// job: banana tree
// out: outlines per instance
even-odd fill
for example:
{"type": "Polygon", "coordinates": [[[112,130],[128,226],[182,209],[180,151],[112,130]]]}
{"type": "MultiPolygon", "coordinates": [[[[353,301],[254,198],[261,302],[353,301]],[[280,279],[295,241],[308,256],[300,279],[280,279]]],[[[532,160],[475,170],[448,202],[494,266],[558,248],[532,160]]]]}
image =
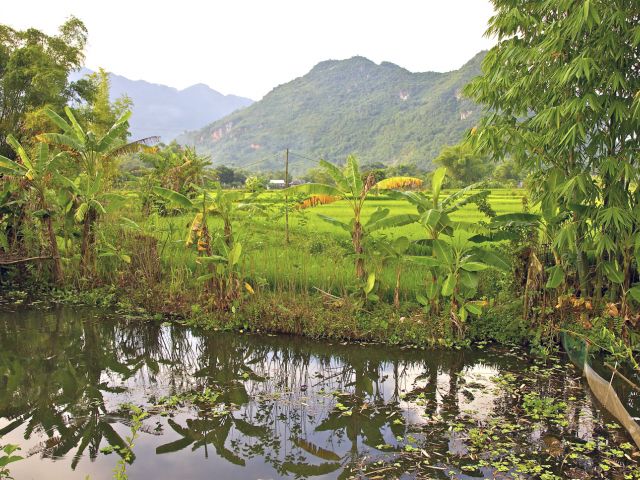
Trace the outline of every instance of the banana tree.
{"type": "Polygon", "coordinates": [[[93,270],[93,265],[95,258],[96,232],[94,224],[100,216],[107,213],[107,205],[112,204],[116,205],[126,199],[121,195],[104,191],[102,186],[103,182],[100,171],[94,179],[83,173],[72,180],[60,174],[55,175],[69,197],[64,210],[73,214],[73,221],[82,224],[81,249],[81,270],[84,275],[89,275],[93,270]]]}
{"type": "MultiPolygon", "coordinates": [[[[215,195],[211,195],[206,189],[199,188],[200,196],[192,200],[178,192],[160,187],[154,187],[154,193],[165,200],[180,207],[194,215],[186,242],[187,246],[197,242],[197,247],[199,254],[198,263],[209,265],[210,273],[198,278],[204,281],[210,281],[218,298],[217,302],[219,307],[225,307],[240,294],[240,282],[236,271],[242,248],[240,243],[234,242],[232,221],[238,211],[255,211],[260,208],[249,201],[252,197],[245,198],[244,194],[239,192],[226,192],[217,183],[215,195]],[[219,217],[223,223],[222,241],[212,242],[207,223],[208,215],[219,217]]],[[[247,290],[251,291],[251,287],[247,286],[247,290]]]]}
{"type": "MultiPolygon", "coordinates": [[[[340,227],[350,232],[355,256],[355,267],[357,279],[364,280],[367,276],[365,265],[365,252],[364,243],[365,235],[371,232],[374,227],[380,228],[405,225],[416,221],[418,216],[406,214],[388,217],[389,209],[379,209],[364,226],[362,222],[362,211],[369,193],[378,185],[373,174],[369,174],[364,180],[356,156],[351,155],[347,157],[345,169],[343,170],[324,160],[319,161],[320,166],[335,182],[335,186],[324,184],[312,183],[295,186],[285,190],[285,194],[295,194],[302,193],[312,196],[324,196],[347,201],[353,213],[350,223],[346,223],[331,217],[318,215],[324,220],[340,227]]],[[[385,179],[386,184],[393,184],[392,179],[385,179]]],[[[402,177],[403,182],[407,183],[407,177],[402,177]]],[[[417,182],[422,182],[418,179],[413,179],[417,182]]]]}
{"type": "Polygon", "coordinates": [[[11,135],[7,135],[7,142],[15,151],[22,163],[14,161],[0,155],[0,173],[20,178],[24,187],[35,192],[37,200],[38,210],[34,213],[40,218],[49,241],[49,248],[53,263],[53,274],[55,282],[59,284],[63,283],[63,270],[52,218],[53,208],[49,202],[47,193],[50,188],[53,176],[57,171],[57,167],[60,161],[67,158],[66,153],[62,152],[51,156],[48,144],[44,143],[39,143],[36,148],[37,155],[31,158],[22,145],[11,135]]]}
{"type": "MultiPolygon", "coordinates": [[[[213,282],[213,287],[216,297],[215,301],[216,305],[219,309],[227,309],[232,303],[236,299],[240,296],[241,288],[241,278],[238,268],[238,264],[241,258],[242,250],[242,244],[237,242],[230,247],[219,237],[215,242],[216,250],[219,254],[199,257],[196,263],[199,263],[212,266],[211,272],[196,279],[200,282],[213,282]]],[[[252,287],[245,282],[245,287],[251,294],[253,291],[252,287]]]]}
{"type": "Polygon", "coordinates": [[[481,302],[472,300],[476,297],[479,278],[478,272],[491,268],[507,272],[510,271],[510,265],[505,259],[488,248],[479,245],[471,240],[473,233],[460,229],[455,229],[451,236],[445,235],[440,238],[432,240],[433,256],[411,257],[412,262],[426,266],[432,274],[432,281],[427,291],[427,299],[419,295],[418,300],[426,306],[430,304],[433,296],[439,295],[450,300],[450,320],[459,336],[463,335],[465,322],[468,314],[481,314],[481,302]]]}
{"type": "Polygon", "coordinates": [[[447,174],[446,167],[440,167],[433,172],[431,183],[431,191],[427,193],[418,191],[392,191],[389,195],[395,198],[406,200],[417,208],[419,216],[419,223],[426,229],[429,239],[436,239],[443,233],[450,235],[453,230],[453,224],[450,215],[466,205],[472,203],[480,203],[488,196],[489,192],[485,190],[477,192],[472,192],[479,187],[478,183],[470,185],[442,198],[442,187],[447,174]]]}
{"type": "Polygon", "coordinates": [[[402,236],[393,240],[383,239],[375,239],[373,247],[382,257],[383,263],[389,260],[393,261],[395,265],[394,305],[396,308],[400,308],[400,282],[403,269],[409,261],[406,254],[410,245],[409,238],[402,236]]]}
{"type": "MultiPolygon", "coordinates": [[[[68,122],[51,109],[46,109],[45,114],[63,133],[44,133],[39,135],[38,139],[46,143],[55,145],[64,151],[76,162],[81,183],[86,184],[88,193],[92,196],[98,195],[108,189],[108,176],[114,161],[120,156],[141,151],[149,144],[158,141],[159,137],[150,137],[127,143],[128,120],[132,112],[127,112],[118,118],[105,135],[99,135],[90,130],[85,131],[76,119],[69,107],[64,107],[68,122]]],[[[81,269],[84,274],[90,274],[90,265],[94,256],[95,234],[94,230],[95,225],[103,211],[93,202],[83,202],[78,208],[76,216],[81,218],[83,222],[81,250],[81,269]]]]}
{"type": "Polygon", "coordinates": [[[242,192],[231,192],[223,190],[220,184],[216,182],[215,187],[215,195],[211,195],[208,190],[200,187],[195,187],[200,196],[193,200],[178,192],[161,187],[154,187],[153,192],[161,198],[187,211],[195,214],[190,235],[187,241],[188,245],[193,243],[193,235],[197,233],[200,228],[206,228],[206,216],[210,215],[221,219],[223,223],[223,236],[227,248],[232,248],[234,242],[233,233],[233,219],[240,212],[262,213],[262,207],[254,202],[256,195],[247,196],[242,192]]]}

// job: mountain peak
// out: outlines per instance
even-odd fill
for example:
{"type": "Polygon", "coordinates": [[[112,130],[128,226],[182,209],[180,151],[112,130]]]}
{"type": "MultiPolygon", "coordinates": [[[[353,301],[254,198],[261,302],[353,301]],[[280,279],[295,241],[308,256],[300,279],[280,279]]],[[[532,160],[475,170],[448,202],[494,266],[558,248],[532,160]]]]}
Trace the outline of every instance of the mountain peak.
{"type": "Polygon", "coordinates": [[[305,75],[275,88],[252,106],[229,115],[200,130],[185,134],[178,140],[197,147],[199,151],[212,154],[213,163],[241,167],[249,165],[262,170],[281,168],[280,162],[274,158],[287,147],[303,155],[294,168],[299,172],[314,165],[303,158],[322,158],[341,163],[348,154],[355,153],[363,163],[382,162],[388,164],[416,163],[428,167],[444,145],[457,143],[476,122],[480,113],[478,107],[458,94],[468,81],[479,73],[479,62],[470,62],[462,69],[447,73],[413,73],[390,62],[375,63],[361,55],[341,60],[328,60],[318,63],[305,75]]]}
{"type": "Polygon", "coordinates": [[[196,83],[180,91],[183,92],[209,92],[213,91],[217,93],[219,93],[207,85],[203,83],[196,83]]]}
{"type": "MultiPolygon", "coordinates": [[[[130,122],[130,130],[133,138],[143,138],[151,136],[160,136],[163,142],[169,142],[185,131],[201,128],[210,123],[252,103],[251,99],[229,95],[225,96],[203,83],[198,83],[181,90],[171,87],[142,80],[133,80],[111,73],[109,75],[111,85],[110,94],[112,100],[126,94],[133,102],[132,116],[130,122]]],[[[93,73],[90,69],[83,68],[69,76],[72,81],[93,73]]]]}

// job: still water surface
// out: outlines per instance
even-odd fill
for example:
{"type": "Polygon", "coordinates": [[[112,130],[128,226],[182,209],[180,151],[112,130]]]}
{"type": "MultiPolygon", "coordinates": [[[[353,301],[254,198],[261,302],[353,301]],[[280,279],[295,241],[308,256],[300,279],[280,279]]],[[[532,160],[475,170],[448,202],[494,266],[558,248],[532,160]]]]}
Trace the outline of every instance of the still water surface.
{"type": "MultiPolygon", "coordinates": [[[[476,430],[517,424],[522,414],[522,390],[564,401],[567,421],[527,420],[524,427],[507,436],[515,438],[524,458],[547,467],[563,477],[568,467],[593,479],[596,461],[588,455],[580,461],[560,463],[557,447],[565,454],[567,446],[603,437],[601,412],[593,402],[577,371],[561,357],[551,367],[539,367],[518,349],[443,351],[392,348],[384,346],[325,343],[290,337],[205,332],[180,326],[138,321],[128,321],[90,309],[57,309],[46,311],[23,309],[16,312],[0,312],[0,443],[18,443],[26,459],[11,465],[14,479],[109,479],[119,454],[102,452],[103,447],[122,444],[131,427],[130,417],[120,406],[128,401],[150,410],[134,449],[135,459],[128,468],[129,479],[197,479],[358,478],[366,472],[373,478],[402,477],[464,478],[503,477],[496,465],[478,465],[470,440],[476,430]],[[193,401],[198,395],[208,397],[206,402],[193,401]]],[[[606,442],[629,441],[618,431],[618,440],[606,438],[606,442]]],[[[515,473],[511,462],[507,474],[515,473]]]]}

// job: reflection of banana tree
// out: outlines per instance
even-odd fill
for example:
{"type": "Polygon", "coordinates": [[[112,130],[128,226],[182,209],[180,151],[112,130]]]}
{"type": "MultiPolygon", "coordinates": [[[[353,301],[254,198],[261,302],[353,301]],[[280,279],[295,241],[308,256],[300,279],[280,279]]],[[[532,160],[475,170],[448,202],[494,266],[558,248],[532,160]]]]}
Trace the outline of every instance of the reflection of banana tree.
{"type": "Polygon", "coordinates": [[[309,453],[313,456],[327,461],[318,465],[305,462],[297,462],[289,461],[283,462],[281,468],[284,472],[291,473],[298,476],[305,477],[309,477],[329,474],[341,467],[340,456],[334,452],[320,447],[306,440],[297,437],[293,441],[294,445],[309,453]]]}
{"type": "Polygon", "coordinates": [[[246,437],[253,437],[265,441],[270,436],[267,428],[252,425],[241,419],[237,419],[230,412],[213,416],[205,415],[196,419],[187,419],[184,427],[170,418],[168,422],[172,429],[182,437],[176,441],[159,446],[156,450],[157,454],[171,453],[179,451],[190,446],[193,451],[204,447],[205,457],[208,458],[208,444],[213,445],[217,455],[236,465],[244,466],[246,461],[225,446],[233,427],[246,437]]]}
{"type": "Polygon", "coordinates": [[[361,437],[364,444],[376,448],[386,444],[382,431],[388,427],[395,436],[402,436],[406,428],[401,411],[397,403],[386,403],[381,400],[369,403],[365,398],[354,395],[343,395],[338,397],[339,401],[336,406],[316,428],[315,431],[330,431],[335,432],[340,430],[344,431],[351,444],[351,450],[353,454],[358,454],[358,439],[361,437]]]}
{"type": "Polygon", "coordinates": [[[253,363],[259,363],[265,361],[268,351],[254,357],[253,350],[246,347],[242,348],[227,339],[212,338],[208,337],[203,343],[200,361],[201,368],[194,373],[194,377],[205,379],[207,387],[213,388],[220,393],[219,400],[226,404],[245,405],[249,400],[249,395],[246,389],[245,383],[248,379],[257,383],[265,380],[257,374],[249,367],[253,363]]]}
{"type": "Polygon", "coordinates": [[[112,327],[89,321],[70,321],[59,317],[52,322],[49,316],[43,320],[39,315],[35,321],[24,319],[9,330],[0,332],[0,368],[5,374],[6,381],[0,388],[0,416],[13,420],[1,431],[3,435],[25,424],[25,437],[30,438],[34,433],[47,435],[48,439],[41,445],[40,453],[46,456],[59,457],[77,448],[72,463],[73,469],[87,448],[91,458],[96,458],[103,440],[114,446],[124,446],[124,441],[113,429],[103,397],[104,392],[118,393],[123,389],[110,387],[103,379],[103,373],[107,371],[117,373],[123,379],[128,378],[137,371],[119,360],[112,327]],[[83,342],[78,342],[78,338],[83,338],[83,342]]]}

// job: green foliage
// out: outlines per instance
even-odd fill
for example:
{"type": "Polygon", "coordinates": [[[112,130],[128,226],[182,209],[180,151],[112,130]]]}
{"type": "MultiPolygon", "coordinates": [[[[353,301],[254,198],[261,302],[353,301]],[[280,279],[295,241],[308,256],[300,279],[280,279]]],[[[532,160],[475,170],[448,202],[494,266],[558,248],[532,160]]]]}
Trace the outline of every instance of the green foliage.
{"type": "Polygon", "coordinates": [[[20,450],[19,446],[11,444],[7,444],[0,447],[0,479],[12,480],[8,466],[10,464],[23,459],[24,458],[18,455],[13,455],[15,452],[20,450]]]}
{"type": "MultiPolygon", "coordinates": [[[[409,224],[415,222],[418,216],[410,215],[389,216],[390,209],[377,209],[363,226],[361,215],[363,207],[370,192],[377,184],[374,176],[370,173],[364,179],[357,158],[351,154],[346,161],[346,166],[342,170],[333,164],[324,160],[320,160],[320,166],[333,181],[334,185],[320,184],[304,184],[284,190],[287,193],[326,196],[347,201],[353,213],[349,224],[328,216],[321,216],[322,219],[345,230],[350,231],[354,250],[356,276],[362,282],[368,277],[365,268],[365,259],[368,254],[365,250],[366,238],[368,234],[376,230],[409,224]]],[[[365,287],[366,296],[372,290],[365,287]]]]}
{"type": "MultiPolygon", "coordinates": [[[[429,167],[444,145],[457,143],[479,118],[478,107],[458,94],[466,82],[479,73],[479,64],[484,54],[478,54],[459,70],[447,73],[412,73],[390,63],[377,65],[361,56],[342,61],[328,61],[318,64],[306,75],[274,89],[261,100],[202,129],[179,138],[182,143],[192,145],[228,166],[241,167],[257,163],[260,170],[282,169],[281,153],[284,145],[289,146],[296,161],[292,163],[291,170],[295,175],[317,165],[302,157],[295,158],[296,150],[311,158],[324,158],[336,163],[355,153],[364,165],[379,162],[386,164],[416,164],[424,168],[429,167]]],[[[327,179],[316,176],[317,172],[310,172],[310,181],[327,184],[327,179]]]]}
{"type": "Polygon", "coordinates": [[[637,2],[630,0],[611,2],[605,0],[526,2],[515,10],[511,1],[492,0],[496,13],[490,22],[489,33],[496,36],[498,43],[483,60],[483,75],[467,85],[465,93],[492,111],[468,137],[473,146],[498,158],[508,155],[533,171],[531,182],[534,198],[541,205],[543,230],[551,242],[557,268],[549,270],[548,288],[571,288],[582,297],[602,298],[621,303],[621,316],[628,316],[632,271],[638,268],[636,253],[640,231],[637,185],[640,181],[640,167],[637,162],[640,122],[640,77],[637,73],[639,36],[638,19],[640,12],[637,2]]]}
{"type": "Polygon", "coordinates": [[[14,159],[14,154],[7,141],[8,134],[13,134],[20,143],[27,145],[32,139],[35,133],[44,129],[47,120],[42,113],[43,107],[50,107],[59,111],[72,99],[86,99],[91,92],[87,82],[70,83],[68,79],[70,72],[81,67],[84,59],[84,49],[87,38],[87,31],[83,23],[75,17],[71,17],[60,27],[57,35],[50,36],[33,28],[23,31],[15,30],[5,25],[0,25],[0,154],[14,159]]]}
{"type": "Polygon", "coordinates": [[[128,480],[127,470],[127,464],[131,464],[134,458],[133,450],[136,440],[143,425],[144,419],[150,415],[138,406],[131,404],[125,404],[120,407],[131,415],[131,419],[130,434],[125,437],[125,441],[123,445],[111,445],[101,450],[104,453],[118,452],[121,457],[116,466],[113,477],[114,480],[128,480]]]}
{"type": "Polygon", "coordinates": [[[487,179],[490,175],[493,168],[488,158],[477,153],[467,143],[462,143],[457,145],[444,147],[438,156],[434,159],[434,163],[447,169],[448,176],[459,185],[467,185],[487,179]]]}

